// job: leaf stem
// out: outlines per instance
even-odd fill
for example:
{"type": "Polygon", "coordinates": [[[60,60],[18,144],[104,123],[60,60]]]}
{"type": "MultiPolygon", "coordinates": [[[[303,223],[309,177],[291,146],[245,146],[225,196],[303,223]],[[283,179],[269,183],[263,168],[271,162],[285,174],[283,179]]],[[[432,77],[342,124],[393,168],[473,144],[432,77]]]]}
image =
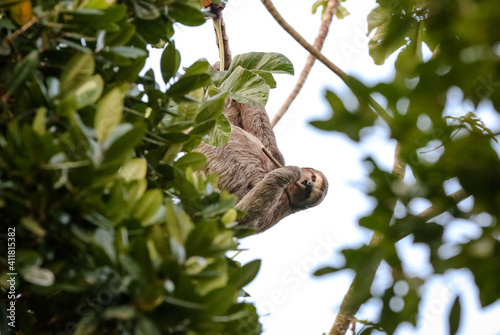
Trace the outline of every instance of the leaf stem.
{"type": "Polygon", "coordinates": [[[225,59],[224,46],[222,32],[222,28],[221,21],[222,23],[222,18],[218,19],[214,19],[213,22],[216,33],[219,50],[220,65],[220,69],[222,72],[225,68],[225,59]]]}

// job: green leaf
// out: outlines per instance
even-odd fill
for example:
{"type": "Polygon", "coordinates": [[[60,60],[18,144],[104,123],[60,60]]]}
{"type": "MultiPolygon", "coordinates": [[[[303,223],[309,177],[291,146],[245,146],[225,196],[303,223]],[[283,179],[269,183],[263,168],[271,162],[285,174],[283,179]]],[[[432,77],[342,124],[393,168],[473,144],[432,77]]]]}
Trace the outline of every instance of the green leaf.
{"type": "Polygon", "coordinates": [[[214,128],[210,131],[206,137],[203,137],[203,141],[209,145],[218,146],[222,146],[227,144],[229,140],[231,132],[231,126],[224,114],[220,114],[216,121],[214,128]]]}
{"type": "Polygon", "coordinates": [[[100,97],[103,91],[104,87],[104,83],[102,78],[99,74],[91,77],[87,80],[78,86],[73,92],[69,94],[70,97],[74,97],[76,104],[76,108],[80,109],[96,102],[100,97]]]}
{"type": "Polygon", "coordinates": [[[315,276],[324,276],[324,275],[336,272],[340,269],[336,268],[333,268],[335,267],[326,266],[328,267],[324,267],[317,270],[312,274],[315,276]]]}
{"type": "Polygon", "coordinates": [[[77,53],[71,58],[65,66],[61,74],[60,79],[60,90],[64,92],[69,90],[73,88],[77,85],[81,83],[94,74],[95,66],[95,62],[92,53],[77,53]]]}
{"type": "Polygon", "coordinates": [[[146,192],[141,198],[136,205],[133,211],[133,216],[137,219],[141,221],[143,225],[150,224],[152,220],[158,212],[163,201],[163,195],[161,190],[157,189],[151,189],[146,192]]]}
{"type": "Polygon", "coordinates": [[[161,335],[162,333],[158,327],[155,322],[154,322],[150,319],[146,317],[143,316],[139,318],[134,331],[134,335],[161,335]]]}
{"type": "Polygon", "coordinates": [[[153,20],[159,17],[160,13],[157,6],[155,4],[147,2],[148,1],[133,1],[133,7],[136,14],[138,18],[145,20],[153,20]]]}
{"type": "Polygon", "coordinates": [[[118,160],[130,155],[130,150],[136,146],[137,144],[141,142],[145,132],[145,127],[142,125],[132,125],[127,123],[118,125],[110,136],[104,141],[103,146],[104,153],[103,154],[102,164],[109,163],[115,160],[118,160]]]}
{"type": "Polygon", "coordinates": [[[194,90],[209,84],[211,77],[209,74],[196,74],[194,75],[190,75],[181,77],[178,81],[171,85],[171,87],[167,90],[167,94],[174,97],[180,97],[185,95],[194,90]]]}
{"type": "Polygon", "coordinates": [[[102,143],[113,131],[114,129],[121,121],[123,110],[123,101],[124,95],[119,88],[114,88],[100,99],[95,117],[94,124],[98,141],[102,143]]]}
{"type": "Polygon", "coordinates": [[[8,93],[10,95],[16,94],[20,87],[25,83],[28,78],[32,76],[38,65],[39,61],[38,54],[37,50],[32,50],[28,55],[23,58],[21,62],[17,64],[12,75],[12,78],[9,84],[8,93]]]}
{"type": "Polygon", "coordinates": [[[200,123],[207,120],[212,119],[218,118],[218,117],[222,112],[224,108],[226,99],[229,93],[225,92],[212,97],[203,103],[197,116],[195,120],[196,122],[200,123]]]}
{"type": "Polygon", "coordinates": [[[184,171],[189,167],[194,171],[195,171],[199,170],[205,166],[207,160],[205,156],[203,154],[196,152],[192,152],[183,156],[177,160],[174,164],[174,166],[183,171],[184,171]]]}
{"type": "Polygon", "coordinates": [[[309,122],[315,127],[324,130],[341,132],[349,136],[353,141],[360,141],[360,131],[365,127],[371,126],[376,118],[376,115],[372,111],[364,109],[359,109],[355,111],[351,111],[346,108],[340,98],[336,94],[331,91],[326,91],[326,99],[332,108],[333,114],[329,120],[323,121],[313,121],[309,122]]]}
{"type": "Polygon", "coordinates": [[[120,174],[122,178],[126,181],[138,180],[142,179],[146,177],[147,169],[147,161],[142,158],[136,158],[127,162],[120,170],[120,174]]]}
{"type": "Polygon", "coordinates": [[[228,70],[227,71],[226,78],[239,67],[256,72],[283,74],[294,75],[294,70],[293,65],[287,57],[279,53],[250,52],[245,54],[238,55],[234,57],[228,70]]]}
{"type": "Polygon", "coordinates": [[[229,97],[241,103],[248,103],[257,107],[265,107],[268,99],[270,87],[263,78],[241,67],[237,67],[222,83],[219,87],[219,89],[225,92],[229,92],[229,97]]]}
{"type": "Polygon", "coordinates": [[[237,275],[232,276],[230,280],[231,285],[233,285],[239,288],[242,288],[251,282],[257,275],[260,269],[261,264],[261,260],[257,259],[246,264],[239,270],[237,275]]]}
{"type": "Polygon", "coordinates": [[[46,133],[46,112],[47,112],[46,108],[42,107],[37,110],[35,118],[33,120],[32,126],[33,130],[37,135],[42,136],[46,133]]]}
{"type": "Polygon", "coordinates": [[[170,79],[176,75],[179,68],[181,59],[179,51],[175,47],[175,43],[172,39],[167,45],[163,51],[160,62],[161,73],[164,81],[167,84],[170,80],[170,79]]]}
{"type": "Polygon", "coordinates": [[[460,324],[461,311],[460,296],[457,296],[455,299],[453,304],[448,318],[450,335],[455,335],[458,331],[460,324]]]}
{"type": "Polygon", "coordinates": [[[185,3],[178,1],[176,1],[168,5],[168,15],[178,22],[188,26],[197,26],[201,25],[205,23],[205,17],[198,8],[195,8],[185,3]]]}

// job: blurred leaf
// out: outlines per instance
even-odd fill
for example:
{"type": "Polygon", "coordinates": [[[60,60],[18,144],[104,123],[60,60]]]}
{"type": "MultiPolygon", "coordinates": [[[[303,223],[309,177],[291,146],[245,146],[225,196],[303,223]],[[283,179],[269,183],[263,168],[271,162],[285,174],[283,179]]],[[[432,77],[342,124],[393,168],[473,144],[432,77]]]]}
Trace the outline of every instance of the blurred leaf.
{"type": "Polygon", "coordinates": [[[206,163],[207,159],[206,158],[203,154],[196,152],[191,152],[178,159],[173,165],[183,171],[188,167],[189,167],[194,171],[201,170],[199,169],[203,168],[206,163]]]}
{"type": "Polygon", "coordinates": [[[455,335],[457,332],[459,328],[460,323],[461,311],[460,296],[457,296],[454,301],[448,318],[450,335],[455,335]]]}
{"type": "Polygon", "coordinates": [[[141,198],[136,205],[133,212],[133,216],[137,219],[141,221],[145,225],[150,224],[152,219],[154,218],[160,208],[163,201],[162,191],[158,189],[151,189],[146,192],[141,198]]]}
{"type": "Polygon", "coordinates": [[[95,117],[94,125],[98,141],[103,142],[112,133],[115,128],[121,121],[123,109],[123,94],[119,88],[114,88],[100,99],[95,117]]]}
{"type": "Polygon", "coordinates": [[[16,22],[19,26],[23,26],[24,25],[30,21],[33,15],[32,5],[30,0],[26,0],[13,5],[9,8],[10,15],[14,22],[16,22]]]}
{"type": "Polygon", "coordinates": [[[376,115],[372,111],[362,110],[352,111],[347,109],[340,98],[336,94],[331,91],[326,91],[326,98],[333,111],[333,115],[330,120],[322,121],[310,121],[311,125],[322,130],[337,131],[341,132],[349,136],[353,141],[360,141],[360,131],[364,128],[373,125],[374,120],[376,119],[376,115]]]}
{"type": "Polygon", "coordinates": [[[136,158],[127,162],[120,170],[120,174],[122,178],[126,181],[138,180],[142,179],[146,177],[147,169],[147,161],[142,158],[136,158]]]}
{"type": "Polygon", "coordinates": [[[35,49],[28,54],[28,55],[23,58],[21,62],[16,65],[14,69],[14,73],[12,75],[12,80],[9,84],[8,93],[10,95],[16,94],[19,89],[34,72],[37,67],[39,62],[38,53],[35,49]]]}
{"type": "Polygon", "coordinates": [[[168,15],[178,22],[188,26],[197,26],[202,25],[206,21],[204,16],[198,8],[191,7],[189,4],[178,1],[175,1],[169,5],[168,15]]]}
{"type": "Polygon", "coordinates": [[[61,74],[59,81],[60,90],[65,91],[69,90],[80,83],[81,83],[94,74],[95,62],[92,53],[76,53],[69,61],[64,68],[61,74]]]}

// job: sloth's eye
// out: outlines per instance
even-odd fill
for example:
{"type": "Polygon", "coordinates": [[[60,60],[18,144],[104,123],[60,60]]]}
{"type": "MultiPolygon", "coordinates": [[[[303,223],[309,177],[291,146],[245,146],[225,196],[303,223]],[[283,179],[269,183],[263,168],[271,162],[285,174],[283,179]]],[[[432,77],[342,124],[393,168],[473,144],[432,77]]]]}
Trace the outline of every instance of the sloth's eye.
{"type": "Polygon", "coordinates": [[[316,181],[316,176],[317,175],[313,174],[311,179],[313,183],[314,182],[316,181]]]}

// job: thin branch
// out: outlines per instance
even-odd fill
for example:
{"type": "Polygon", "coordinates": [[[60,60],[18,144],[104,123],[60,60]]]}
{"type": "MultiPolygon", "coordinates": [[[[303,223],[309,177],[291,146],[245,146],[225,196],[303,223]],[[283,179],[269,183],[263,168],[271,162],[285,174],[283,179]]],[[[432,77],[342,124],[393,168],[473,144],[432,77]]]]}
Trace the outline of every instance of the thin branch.
{"type": "MultiPolygon", "coordinates": [[[[272,128],[276,125],[286,112],[294,100],[298,95],[306,80],[315,62],[316,58],[313,54],[309,54],[303,69],[294,88],[281,107],[271,120],[272,128]]],[[[326,7],[319,30],[318,34],[313,44],[314,47],[320,52],[322,48],[327,35],[334,15],[338,6],[338,0],[329,0],[326,7]]]]}
{"type": "MultiPolygon", "coordinates": [[[[373,266],[365,277],[360,279],[358,274],[356,275],[350,287],[341,304],[339,312],[331,329],[328,335],[344,335],[347,331],[351,322],[355,321],[355,315],[360,308],[361,304],[356,297],[360,290],[367,288],[359,285],[367,285],[371,286],[382,258],[380,257],[373,266]]],[[[406,168],[406,164],[401,157],[401,146],[399,142],[397,142],[394,159],[392,174],[402,180],[404,179],[406,168]]],[[[375,231],[369,244],[369,246],[376,246],[380,244],[384,237],[380,232],[375,231]]],[[[394,208],[396,204],[396,199],[390,206],[394,208]]]]}
{"type": "Polygon", "coordinates": [[[18,36],[22,34],[27,30],[40,19],[36,16],[33,16],[29,21],[13,33],[5,38],[5,42],[8,43],[15,39],[18,36]]]}
{"type": "MultiPolygon", "coordinates": [[[[261,149],[270,160],[279,168],[283,168],[283,167],[265,147],[261,147],[261,149]]],[[[304,189],[304,185],[300,184],[297,180],[297,182],[295,182],[295,185],[301,189],[304,189]]]]}
{"type": "MultiPolygon", "coordinates": [[[[312,54],[329,69],[340,77],[348,87],[352,89],[349,80],[350,76],[345,73],[316,49],[313,45],[309,44],[294,28],[289,25],[279,13],[273,4],[270,0],[261,0],[268,11],[282,28],[302,46],[310,53],[312,54]]],[[[391,122],[392,118],[385,110],[382,106],[381,106],[371,97],[369,97],[369,103],[371,106],[387,123],[391,122]]],[[[355,90],[352,91],[356,94],[355,90]]]]}

